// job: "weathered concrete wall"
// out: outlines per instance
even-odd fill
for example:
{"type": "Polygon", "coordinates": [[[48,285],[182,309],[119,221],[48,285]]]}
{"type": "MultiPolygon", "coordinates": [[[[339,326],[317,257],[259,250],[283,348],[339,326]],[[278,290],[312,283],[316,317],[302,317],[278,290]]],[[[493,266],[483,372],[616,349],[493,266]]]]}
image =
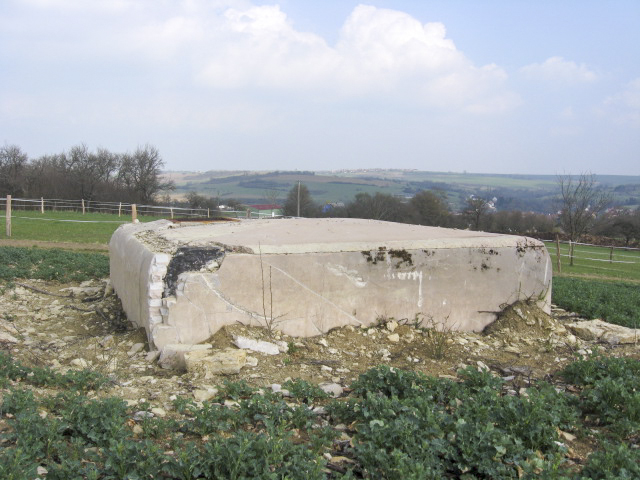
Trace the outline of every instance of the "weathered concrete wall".
{"type": "MultiPolygon", "coordinates": [[[[167,253],[156,252],[135,236],[145,229],[138,224],[129,224],[119,227],[112,237],[109,247],[110,251],[110,277],[129,320],[139,327],[144,327],[147,331],[149,340],[152,341],[151,333],[157,325],[161,327],[164,281],[171,255],[167,253]]],[[[155,224],[168,226],[170,222],[160,221],[155,224]]]]}
{"type": "Polygon", "coordinates": [[[146,327],[150,340],[159,348],[172,343],[198,343],[207,339],[223,326],[237,322],[276,328],[290,335],[307,336],[320,334],[340,325],[371,325],[380,317],[423,319],[455,329],[479,331],[493,321],[503,306],[525,298],[535,298],[544,309],[549,310],[551,290],[551,267],[548,254],[543,244],[529,238],[359,220],[335,219],[283,219],[237,222],[226,224],[177,226],[166,222],[125,226],[118,230],[110,243],[113,286],[122,299],[126,313],[135,322],[146,327]],[[210,261],[198,263],[196,270],[177,274],[174,292],[159,277],[173,268],[170,261],[186,247],[216,250],[210,261]],[[164,290],[164,298],[157,297],[164,290]]]}

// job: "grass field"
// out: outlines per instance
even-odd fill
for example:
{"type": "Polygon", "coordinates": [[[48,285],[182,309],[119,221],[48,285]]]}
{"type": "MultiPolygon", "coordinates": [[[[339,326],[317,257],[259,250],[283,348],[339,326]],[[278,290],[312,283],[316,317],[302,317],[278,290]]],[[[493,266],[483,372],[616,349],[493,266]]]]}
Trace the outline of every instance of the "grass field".
{"type": "Polygon", "coordinates": [[[557,272],[557,248],[555,242],[545,242],[553,262],[554,274],[586,276],[616,279],[627,281],[640,281],[640,250],[614,249],[612,258],[610,247],[579,245],[574,245],[574,265],[570,266],[569,249],[569,244],[560,244],[561,272],[557,272]]]}
{"type": "Polygon", "coordinates": [[[31,279],[54,280],[63,282],[76,281],[83,281],[95,278],[106,278],[109,274],[109,259],[107,255],[98,253],[76,252],[60,249],[22,248],[6,246],[0,246],[0,281],[12,282],[17,279],[31,279]]]}
{"type": "Polygon", "coordinates": [[[605,321],[631,328],[640,328],[640,288],[635,284],[623,282],[614,282],[601,280],[567,277],[556,277],[553,281],[553,288],[552,292],[554,303],[569,311],[577,312],[590,319],[599,318],[605,321]]]}
{"type": "MultiPolygon", "coordinates": [[[[113,214],[89,213],[83,215],[77,212],[69,212],[47,211],[43,214],[35,211],[14,211],[12,221],[12,233],[11,238],[17,240],[33,240],[38,241],[106,244],[115,230],[121,225],[131,221],[131,216],[120,216],[113,214]]],[[[0,227],[0,238],[6,238],[6,232],[5,211],[0,211],[1,222],[0,227]]],[[[161,218],[153,216],[137,216],[141,222],[153,221],[161,218]]]]}

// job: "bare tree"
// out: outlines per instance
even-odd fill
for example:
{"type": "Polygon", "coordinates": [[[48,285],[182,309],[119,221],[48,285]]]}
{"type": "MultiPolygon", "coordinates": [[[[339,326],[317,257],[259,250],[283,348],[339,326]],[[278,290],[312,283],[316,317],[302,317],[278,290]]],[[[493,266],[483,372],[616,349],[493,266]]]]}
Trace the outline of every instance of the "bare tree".
{"type": "Polygon", "coordinates": [[[26,154],[21,151],[20,147],[13,145],[5,145],[0,150],[0,194],[4,195],[6,194],[21,195],[23,191],[22,187],[24,172],[28,162],[28,158],[26,154]]]}
{"type": "Polygon", "coordinates": [[[583,173],[576,177],[569,174],[557,176],[557,181],[560,192],[557,201],[559,205],[559,218],[562,228],[572,241],[577,241],[583,234],[587,233],[597,217],[607,206],[611,201],[611,195],[603,189],[598,188],[594,174],[588,173],[583,173]]]}
{"type": "Polygon", "coordinates": [[[271,205],[279,205],[281,192],[276,188],[270,188],[272,189],[267,189],[263,191],[262,197],[266,204],[271,205]]]}
{"type": "Polygon", "coordinates": [[[122,158],[122,162],[119,173],[119,179],[126,190],[132,194],[133,201],[145,203],[153,203],[157,194],[166,190],[172,190],[176,187],[173,181],[162,181],[160,174],[164,163],[158,150],[154,147],[146,144],[145,147],[138,147],[133,154],[124,154],[122,158]]]}

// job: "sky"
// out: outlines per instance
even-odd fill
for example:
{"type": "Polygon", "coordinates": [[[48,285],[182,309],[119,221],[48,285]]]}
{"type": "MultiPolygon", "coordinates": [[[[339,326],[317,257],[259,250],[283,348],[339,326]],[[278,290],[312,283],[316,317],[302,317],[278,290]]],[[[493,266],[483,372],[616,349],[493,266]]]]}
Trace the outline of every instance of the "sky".
{"type": "Polygon", "coordinates": [[[17,145],[32,158],[66,151],[80,143],[121,153],[149,144],[159,149],[167,170],[326,170],[396,168],[432,171],[519,174],[557,174],[580,173],[640,175],[640,0],[371,0],[365,3],[348,0],[283,0],[277,3],[237,0],[4,0],[0,1],[0,144],[17,145]]]}

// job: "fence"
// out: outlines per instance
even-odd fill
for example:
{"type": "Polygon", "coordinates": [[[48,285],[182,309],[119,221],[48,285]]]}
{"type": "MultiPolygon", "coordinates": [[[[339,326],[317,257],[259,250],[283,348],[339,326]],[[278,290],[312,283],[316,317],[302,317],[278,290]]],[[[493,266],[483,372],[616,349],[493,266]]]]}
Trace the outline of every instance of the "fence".
{"type": "Polygon", "coordinates": [[[544,241],[554,262],[555,270],[559,273],[583,273],[604,276],[611,276],[623,278],[640,279],[640,249],[636,248],[612,246],[606,246],[584,243],[558,240],[554,241],[544,241]]]}
{"type": "Polygon", "coordinates": [[[102,223],[125,223],[136,220],[138,216],[146,216],[162,218],[193,218],[251,218],[255,219],[276,216],[253,211],[223,210],[213,210],[201,208],[187,208],[181,207],[133,204],[122,202],[105,202],[78,200],[56,199],[33,199],[13,198],[9,195],[5,198],[0,198],[0,210],[5,210],[6,224],[6,236],[11,237],[11,218],[59,222],[102,223]],[[118,216],[118,218],[130,217],[130,219],[115,220],[99,219],[94,218],[90,220],[44,217],[46,211],[55,212],[75,212],[84,215],[94,213],[118,216]],[[19,212],[31,213],[38,212],[41,216],[20,216],[19,212]]]}

